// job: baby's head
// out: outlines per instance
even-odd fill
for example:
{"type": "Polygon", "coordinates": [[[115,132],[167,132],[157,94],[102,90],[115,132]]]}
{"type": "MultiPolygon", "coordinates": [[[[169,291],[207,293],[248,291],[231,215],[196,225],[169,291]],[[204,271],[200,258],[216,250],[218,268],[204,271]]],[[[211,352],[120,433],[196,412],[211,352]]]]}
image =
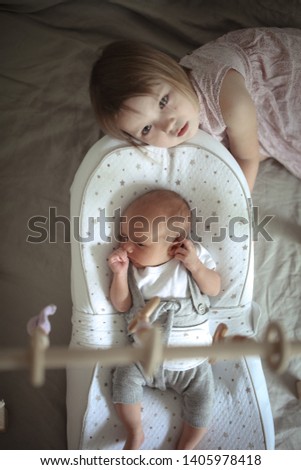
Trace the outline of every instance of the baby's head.
{"type": "Polygon", "coordinates": [[[190,235],[190,219],[191,213],[189,205],[178,193],[169,190],[161,189],[151,191],[139,197],[130,204],[123,213],[120,226],[121,230],[121,244],[128,253],[129,258],[136,267],[156,266],[164,263],[173,257],[173,249],[190,235]]]}
{"type": "Polygon", "coordinates": [[[166,54],[147,45],[133,41],[117,41],[106,47],[102,54],[93,66],[90,78],[90,95],[92,104],[101,128],[104,133],[121,140],[126,140],[133,144],[149,144],[164,147],[174,146],[193,136],[198,128],[199,108],[197,97],[186,72],[176,61],[166,54]],[[166,133],[173,138],[166,141],[155,133],[156,129],[166,133]],[[160,112],[164,110],[164,122],[158,122],[157,107],[160,112]],[[168,124],[166,118],[170,118],[168,124]],[[168,115],[172,112],[172,116],[168,115]],[[152,128],[152,132],[148,131],[152,128]]]}

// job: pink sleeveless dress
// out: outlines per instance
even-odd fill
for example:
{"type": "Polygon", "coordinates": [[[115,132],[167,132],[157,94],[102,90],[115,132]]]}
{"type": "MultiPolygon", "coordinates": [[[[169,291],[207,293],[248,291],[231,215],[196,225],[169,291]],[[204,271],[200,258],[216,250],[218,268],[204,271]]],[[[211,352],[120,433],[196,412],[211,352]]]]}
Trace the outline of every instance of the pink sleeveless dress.
{"type": "Polygon", "coordinates": [[[231,69],[238,71],[245,79],[246,86],[257,108],[258,134],[261,157],[273,157],[283,164],[292,173],[301,179],[301,29],[251,28],[231,32],[220,38],[203,46],[181,59],[180,64],[191,70],[190,76],[200,102],[200,128],[211,134],[228,147],[226,128],[219,105],[219,96],[222,83],[227,72],[231,69]]]}

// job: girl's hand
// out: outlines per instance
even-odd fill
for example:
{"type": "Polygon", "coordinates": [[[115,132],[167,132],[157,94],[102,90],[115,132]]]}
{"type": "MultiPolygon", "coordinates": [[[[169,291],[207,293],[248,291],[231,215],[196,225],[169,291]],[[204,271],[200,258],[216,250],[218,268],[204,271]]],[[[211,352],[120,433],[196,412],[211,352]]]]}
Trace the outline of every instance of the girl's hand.
{"type": "Polygon", "coordinates": [[[129,259],[127,253],[128,252],[121,248],[117,248],[119,249],[114,250],[109,257],[108,261],[108,265],[112,271],[112,272],[116,274],[125,273],[127,272],[129,264],[129,259]]]}
{"type": "Polygon", "coordinates": [[[191,240],[185,239],[181,242],[181,243],[173,248],[174,252],[174,257],[182,262],[187,269],[192,272],[198,268],[200,263],[200,261],[197,255],[196,249],[194,245],[191,240]]]}

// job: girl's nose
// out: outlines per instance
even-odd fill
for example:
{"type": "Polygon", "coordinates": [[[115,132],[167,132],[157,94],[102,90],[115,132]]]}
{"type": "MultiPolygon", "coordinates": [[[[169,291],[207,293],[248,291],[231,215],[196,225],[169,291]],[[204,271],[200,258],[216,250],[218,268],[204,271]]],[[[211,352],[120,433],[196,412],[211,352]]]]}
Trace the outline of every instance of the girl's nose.
{"type": "Polygon", "coordinates": [[[168,134],[174,131],[175,127],[176,120],[173,116],[169,115],[170,116],[166,116],[164,120],[162,120],[161,124],[161,128],[164,132],[168,134]]]}

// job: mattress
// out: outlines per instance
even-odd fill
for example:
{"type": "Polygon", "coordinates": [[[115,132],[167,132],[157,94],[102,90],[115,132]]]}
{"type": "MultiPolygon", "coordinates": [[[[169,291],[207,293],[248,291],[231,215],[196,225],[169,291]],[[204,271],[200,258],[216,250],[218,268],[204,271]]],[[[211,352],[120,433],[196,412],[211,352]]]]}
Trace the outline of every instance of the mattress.
{"type": "MultiPolygon", "coordinates": [[[[73,308],[71,348],[117,348],[126,345],[127,337],[123,315],[116,312],[110,302],[108,296],[111,274],[106,262],[108,255],[116,244],[116,233],[119,215],[132,199],[148,190],[164,187],[180,192],[189,202],[193,213],[193,234],[210,252],[215,260],[222,279],[222,288],[219,296],[212,298],[209,318],[211,333],[221,321],[227,324],[230,334],[255,335],[261,308],[252,300],[254,273],[252,231],[252,203],[247,184],[238,164],[224,147],[204,132],[200,131],[194,138],[175,148],[165,149],[151,147],[135,148],[107,137],[100,139],[88,152],[76,174],[71,189],[71,221],[74,227],[71,245],[71,275],[73,308]]],[[[269,399],[260,359],[256,357],[242,357],[234,360],[220,360],[213,365],[216,395],[212,422],[207,434],[201,443],[203,449],[274,449],[274,428],[269,399]]],[[[122,449],[125,436],[111,402],[111,368],[91,364],[91,368],[68,368],[67,373],[67,424],[69,449],[122,449]]],[[[181,428],[179,397],[172,391],[164,392],[146,389],[143,401],[143,420],[146,436],[142,449],[173,449],[181,428]]]]}

